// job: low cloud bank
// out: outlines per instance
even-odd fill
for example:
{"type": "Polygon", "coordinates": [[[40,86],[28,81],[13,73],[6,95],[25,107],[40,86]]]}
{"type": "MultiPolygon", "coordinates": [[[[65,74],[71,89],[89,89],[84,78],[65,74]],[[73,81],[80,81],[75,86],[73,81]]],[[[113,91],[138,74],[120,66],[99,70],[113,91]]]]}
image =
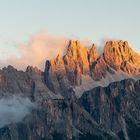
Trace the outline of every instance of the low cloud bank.
{"type": "Polygon", "coordinates": [[[0,128],[1,128],[11,123],[16,123],[21,122],[26,115],[30,114],[32,110],[36,108],[36,104],[30,101],[29,98],[25,97],[15,96],[11,96],[13,97],[5,97],[1,99],[0,100],[0,128]]]}

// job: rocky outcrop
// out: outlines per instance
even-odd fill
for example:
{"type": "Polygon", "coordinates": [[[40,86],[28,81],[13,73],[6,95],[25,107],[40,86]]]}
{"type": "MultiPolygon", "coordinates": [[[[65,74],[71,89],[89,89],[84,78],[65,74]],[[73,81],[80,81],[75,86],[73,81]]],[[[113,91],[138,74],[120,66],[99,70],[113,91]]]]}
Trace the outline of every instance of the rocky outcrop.
{"type": "Polygon", "coordinates": [[[109,41],[105,43],[104,51],[96,62],[94,66],[93,68],[92,66],[91,74],[93,78],[93,79],[98,80],[102,79],[100,78],[105,78],[107,72],[114,74],[113,73],[112,69],[116,71],[122,71],[130,75],[135,75],[139,74],[140,70],[140,56],[130,48],[127,41],[109,41]]]}
{"type": "Polygon", "coordinates": [[[114,41],[110,41],[112,42],[107,42],[105,48],[104,54],[106,62],[113,68],[116,70],[119,70],[120,69],[128,73],[129,74],[137,74],[139,73],[140,63],[140,56],[132,50],[129,46],[127,41],[118,41],[120,42],[114,41]]]}
{"type": "Polygon", "coordinates": [[[91,113],[90,114],[97,123],[102,126],[106,129],[108,129],[114,132],[122,139],[138,140],[140,137],[139,133],[140,127],[139,125],[140,121],[139,117],[140,113],[140,103],[139,105],[140,99],[140,91],[139,89],[140,85],[140,81],[135,82],[135,81],[131,79],[127,79],[120,82],[116,82],[112,83],[107,87],[98,87],[84,93],[80,99],[79,98],[79,102],[87,112],[91,113]],[[137,130],[134,133],[133,129],[137,130]]]}
{"type": "Polygon", "coordinates": [[[73,41],[71,40],[69,44],[68,49],[65,56],[64,57],[64,62],[67,74],[67,76],[72,85],[77,85],[81,83],[80,80],[81,80],[81,76],[79,75],[84,74],[88,74],[89,72],[89,68],[88,53],[88,49],[82,46],[79,41],[73,41]],[[80,78],[79,81],[77,81],[78,79],[76,78],[80,78]]]}
{"type": "Polygon", "coordinates": [[[20,94],[24,95],[25,93],[25,96],[31,96],[33,84],[33,82],[29,75],[26,73],[22,71],[19,71],[13,67],[11,66],[7,66],[9,67],[6,67],[1,70],[0,71],[0,96],[16,94],[20,94]]]}
{"type": "Polygon", "coordinates": [[[116,70],[120,70],[121,65],[123,61],[122,55],[124,54],[120,51],[122,49],[120,48],[124,46],[122,46],[120,47],[118,42],[116,41],[110,41],[106,43],[104,50],[104,58],[107,64],[109,64],[109,66],[110,66],[116,70]]]}
{"type": "Polygon", "coordinates": [[[32,100],[36,100],[36,101],[44,99],[53,98],[51,99],[58,98],[62,98],[61,96],[57,96],[51,91],[48,88],[44,82],[44,77],[43,72],[36,67],[28,66],[26,72],[20,71],[11,66],[7,66],[9,67],[6,67],[1,70],[0,71],[0,98],[7,96],[18,95],[19,95],[31,98],[32,100]]]}
{"type": "Polygon", "coordinates": [[[63,94],[61,95],[65,96],[65,92],[67,92],[67,90],[71,87],[67,78],[66,73],[65,67],[63,59],[59,54],[56,58],[57,59],[53,59],[49,61],[48,59],[46,62],[46,63],[44,75],[44,80],[48,88],[53,92],[57,94],[63,94]]]}
{"type": "MultiPolygon", "coordinates": [[[[49,71],[55,71],[54,73],[58,73],[57,75],[61,75],[66,77],[67,81],[69,81],[72,86],[77,86],[81,85],[82,81],[82,75],[89,75],[95,80],[101,80],[102,78],[106,78],[107,73],[114,74],[114,71],[118,72],[122,71],[127,74],[132,76],[140,73],[140,56],[130,48],[127,41],[110,41],[106,42],[103,53],[99,56],[98,55],[97,50],[95,44],[93,44],[90,50],[85,47],[78,41],[72,41],[72,39],[69,43],[65,56],[60,58],[59,54],[59,60],[52,60],[49,62],[51,66],[51,70],[49,71]]],[[[55,75],[53,72],[49,72],[50,76],[51,77],[55,75]]],[[[44,69],[46,72],[48,68],[44,69]]],[[[56,79],[58,78],[54,78],[52,79],[56,79]]],[[[46,66],[48,67],[48,64],[46,66]]],[[[50,85],[52,84],[47,84],[50,85]]],[[[57,85],[59,84],[54,84],[57,85]]]]}
{"type": "Polygon", "coordinates": [[[100,127],[90,116],[90,115],[81,108],[75,103],[70,101],[71,100],[55,100],[49,99],[47,100],[43,100],[41,104],[41,109],[32,111],[32,114],[26,117],[23,122],[6,126],[0,129],[0,139],[3,140],[73,140],[71,139],[80,140],[90,140],[94,139],[107,140],[109,139],[114,140],[118,140],[118,138],[115,134],[100,127]]]}
{"type": "Polygon", "coordinates": [[[91,69],[93,65],[94,65],[98,58],[98,55],[97,50],[95,44],[93,44],[89,52],[89,62],[91,69]]]}
{"type": "Polygon", "coordinates": [[[32,74],[42,75],[43,73],[41,70],[36,67],[30,66],[28,66],[26,70],[27,73],[32,74]]]}
{"type": "Polygon", "coordinates": [[[65,56],[64,57],[64,61],[66,66],[68,66],[68,68],[70,71],[69,67],[71,67],[71,62],[76,63],[78,63],[81,69],[81,71],[84,75],[85,74],[89,72],[89,68],[88,55],[88,49],[82,46],[82,44],[78,41],[73,41],[71,40],[69,44],[67,52],[65,56]]]}
{"type": "MultiPolygon", "coordinates": [[[[29,115],[24,118],[23,122],[13,123],[0,128],[0,140],[42,140],[46,139],[53,140],[61,139],[65,140],[69,140],[73,139],[78,140],[88,140],[93,139],[98,140],[120,140],[124,139],[135,140],[139,140],[140,136],[139,133],[140,127],[139,125],[140,121],[139,117],[140,113],[140,87],[140,81],[135,81],[132,79],[128,79],[120,82],[116,82],[112,83],[107,87],[98,87],[91,90],[87,91],[78,99],[76,97],[74,92],[72,88],[66,93],[64,93],[68,95],[67,98],[58,98],[55,94],[50,92],[45,91],[48,96],[47,98],[43,97],[38,102],[35,89],[33,95],[35,99],[33,101],[37,101],[38,107],[32,111],[29,115]],[[55,95],[52,98],[50,95],[51,93],[55,95]]],[[[39,85],[38,80],[32,75],[32,79],[35,83],[35,88],[38,89],[37,85],[39,85]]],[[[46,93],[45,92],[40,91],[42,95],[46,93]]],[[[28,97],[29,97],[26,93],[23,94],[28,97]]],[[[10,68],[12,71],[16,69],[10,68]]],[[[30,97],[31,100],[34,98],[32,97],[30,97]]],[[[11,93],[14,95],[15,93],[11,93]]]]}
{"type": "MultiPolygon", "coordinates": [[[[75,86],[76,85],[81,85],[81,79],[82,74],[89,74],[89,62],[88,57],[89,57],[88,53],[88,49],[83,47],[80,43],[79,41],[70,41],[66,55],[63,57],[59,55],[56,58],[46,62],[45,71],[45,81],[47,86],[54,92],[59,92],[59,94],[62,90],[61,88],[65,86],[66,88],[69,85],[75,86]],[[61,86],[60,84],[61,82],[61,86]]],[[[94,59],[94,55],[92,50],[90,59],[94,59]]]]}

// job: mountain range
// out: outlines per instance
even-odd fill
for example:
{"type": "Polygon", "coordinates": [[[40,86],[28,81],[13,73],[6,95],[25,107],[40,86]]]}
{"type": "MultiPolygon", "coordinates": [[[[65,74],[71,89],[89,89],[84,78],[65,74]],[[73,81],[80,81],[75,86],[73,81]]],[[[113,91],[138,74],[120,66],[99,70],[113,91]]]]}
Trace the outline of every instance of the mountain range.
{"type": "MultiPolygon", "coordinates": [[[[23,97],[15,99],[19,101],[26,97],[30,100],[29,104],[35,104],[35,107],[31,107],[26,115],[20,120],[9,114],[5,117],[9,120],[7,124],[1,117],[0,124],[0,140],[140,140],[140,79],[140,55],[131,49],[127,41],[108,41],[105,43],[103,53],[99,54],[94,43],[90,49],[87,48],[78,41],[70,40],[64,57],[58,54],[55,59],[46,60],[44,71],[32,66],[27,67],[26,71],[20,71],[10,65],[0,70],[0,105],[3,98],[7,99],[15,97],[23,97]]],[[[17,112],[21,112],[20,108],[17,104],[16,108],[17,112]]],[[[12,106],[13,102],[9,102],[7,106],[12,106]]],[[[18,104],[23,104],[23,101],[18,104]]]]}

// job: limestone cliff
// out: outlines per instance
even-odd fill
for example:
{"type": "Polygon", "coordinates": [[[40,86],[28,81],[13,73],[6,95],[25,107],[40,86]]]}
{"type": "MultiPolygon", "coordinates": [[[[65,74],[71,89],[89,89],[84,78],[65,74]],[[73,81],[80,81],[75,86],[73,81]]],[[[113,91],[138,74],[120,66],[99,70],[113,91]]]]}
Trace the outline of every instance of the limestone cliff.
{"type": "MultiPolygon", "coordinates": [[[[85,47],[78,41],[72,41],[72,39],[69,43],[68,48],[64,57],[60,57],[58,54],[58,57],[54,60],[52,60],[48,61],[46,67],[45,72],[48,73],[48,77],[56,77],[52,79],[54,80],[55,78],[55,82],[56,88],[58,84],[57,80],[61,78],[58,77],[64,77],[69,81],[72,86],[76,86],[81,85],[82,81],[82,75],[88,75],[92,77],[93,79],[98,81],[102,79],[102,78],[106,78],[107,73],[114,74],[114,71],[119,72],[123,72],[131,76],[136,75],[140,73],[140,56],[130,48],[127,41],[110,41],[106,42],[103,53],[100,55],[98,55],[97,50],[95,44],[92,45],[91,49],[89,49],[85,47]],[[48,65],[50,65],[49,71],[48,69],[48,65]]],[[[49,87],[52,84],[48,84],[49,87]]],[[[49,80],[47,81],[51,81],[53,80],[49,80]]]]}

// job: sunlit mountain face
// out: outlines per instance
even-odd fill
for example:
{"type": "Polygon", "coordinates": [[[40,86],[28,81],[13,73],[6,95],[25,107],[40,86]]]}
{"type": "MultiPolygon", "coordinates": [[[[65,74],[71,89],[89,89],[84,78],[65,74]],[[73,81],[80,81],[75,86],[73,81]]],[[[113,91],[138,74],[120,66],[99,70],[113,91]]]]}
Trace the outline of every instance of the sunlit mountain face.
{"type": "Polygon", "coordinates": [[[139,116],[140,112],[140,83],[139,79],[140,71],[140,55],[133,50],[127,41],[107,41],[104,46],[102,53],[98,52],[95,44],[88,47],[79,41],[71,40],[66,44],[65,53],[56,55],[56,57],[46,61],[44,64],[45,69],[41,70],[37,67],[31,66],[30,62],[25,71],[19,70],[10,65],[1,69],[0,72],[0,140],[62,140],[91,140],[139,140],[140,136],[139,132],[140,128],[139,124],[140,122],[139,116]]]}

